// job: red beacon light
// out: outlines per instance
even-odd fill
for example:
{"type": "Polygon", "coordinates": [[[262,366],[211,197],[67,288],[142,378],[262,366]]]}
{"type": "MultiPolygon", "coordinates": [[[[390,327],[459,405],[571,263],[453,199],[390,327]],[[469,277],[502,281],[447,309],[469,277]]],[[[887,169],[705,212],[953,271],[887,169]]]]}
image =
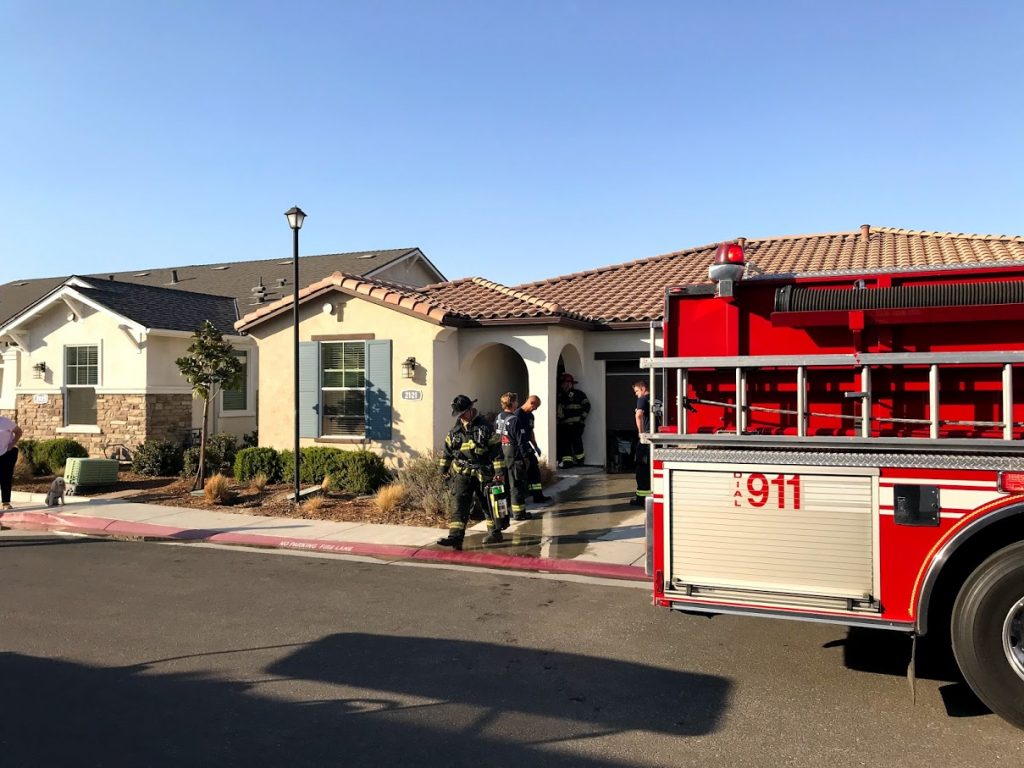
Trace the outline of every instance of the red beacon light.
{"type": "Polygon", "coordinates": [[[745,269],[745,259],[743,247],[735,242],[727,242],[719,245],[716,250],[713,263],[709,268],[709,277],[713,282],[734,281],[741,280],[745,269]]]}

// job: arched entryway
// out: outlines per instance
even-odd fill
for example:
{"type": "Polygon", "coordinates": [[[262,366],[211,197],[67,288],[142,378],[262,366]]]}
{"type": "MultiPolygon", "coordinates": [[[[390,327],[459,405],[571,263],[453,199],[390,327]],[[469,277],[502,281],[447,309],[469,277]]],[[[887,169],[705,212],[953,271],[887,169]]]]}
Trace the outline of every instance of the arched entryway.
{"type": "Polygon", "coordinates": [[[499,397],[507,391],[516,392],[523,401],[529,393],[529,379],[526,365],[519,353],[505,344],[495,343],[480,349],[466,367],[466,394],[478,400],[476,406],[478,411],[491,419],[500,410],[499,397]]]}

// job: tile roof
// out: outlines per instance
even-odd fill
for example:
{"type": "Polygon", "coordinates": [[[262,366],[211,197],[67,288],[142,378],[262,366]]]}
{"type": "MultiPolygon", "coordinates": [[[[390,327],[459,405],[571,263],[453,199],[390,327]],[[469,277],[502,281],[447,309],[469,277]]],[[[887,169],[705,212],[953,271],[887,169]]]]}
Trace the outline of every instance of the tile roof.
{"type": "MultiPolygon", "coordinates": [[[[865,226],[856,231],[742,240],[750,271],[755,275],[808,274],[844,272],[883,272],[1009,262],[1024,263],[1024,237],[943,233],[865,226]]],[[[658,319],[662,316],[665,286],[708,283],[707,269],[718,243],[520,285],[516,288],[536,298],[556,303],[566,311],[593,318],[605,324],[630,323],[658,319]]]]}
{"type": "MultiPolygon", "coordinates": [[[[331,290],[338,289],[350,294],[364,297],[384,305],[389,305],[440,324],[459,326],[526,320],[534,322],[558,322],[563,320],[588,321],[578,313],[566,312],[556,304],[478,277],[468,278],[415,288],[378,279],[335,272],[330,276],[299,290],[300,303],[331,290]]],[[[251,311],[234,324],[237,330],[247,330],[257,324],[290,308],[293,297],[287,296],[251,311]]]]}
{"type": "MultiPolygon", "coordinates": [[[[250,261],[232,262],[95,273],[91,277],[219,296],[231,296],[237,300],[242,311],[253,304],[253,289],[261,280],[266,290],[265,298],[272,300],[292,291],[293,266],[291,257],[250,261]]],[[[417,247],[306,256],[300,256],[300,281],[336,271],[361,275],[380,271],[396,261],[415,254],[422,255],[417,247]]],[[[69,276],[11,281],[0,286],[0,325],[67,280],[69,276]]]]}

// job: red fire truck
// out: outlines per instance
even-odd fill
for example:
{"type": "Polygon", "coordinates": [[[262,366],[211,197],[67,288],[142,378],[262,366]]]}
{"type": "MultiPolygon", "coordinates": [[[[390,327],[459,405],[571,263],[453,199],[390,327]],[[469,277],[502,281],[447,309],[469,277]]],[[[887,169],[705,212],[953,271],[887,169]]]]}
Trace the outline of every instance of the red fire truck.
{"type": "Polygon", "coordinates": [[[667,288],[660,353],[641,362],[651,373],[652,399],[665,403],[660,425],[642,439],[651,445],[653,494],[648,508],[655,604],[683,611],[745,614],[883,628],[947,638],[968,684],[993,711],[1024,729],[1024,265],[921,269],[862,274],[746,275],[742,246],[729,242],[718,247],[708,283],[667,288]]]}

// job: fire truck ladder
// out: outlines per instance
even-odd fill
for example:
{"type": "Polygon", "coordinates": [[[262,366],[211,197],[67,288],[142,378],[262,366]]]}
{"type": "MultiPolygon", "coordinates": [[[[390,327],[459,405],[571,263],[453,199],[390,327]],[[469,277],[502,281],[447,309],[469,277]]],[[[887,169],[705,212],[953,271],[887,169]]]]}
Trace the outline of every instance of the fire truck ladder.
{"type": "MultiPolygon", "coordinates": [[[[998,352],[879,353],[788,356],[682,357],[642,358],[640,368],[651,369],[651,400],[655,400],[656,370],[675,371],[677,434],[657,434],[657,441],[666,443],[699,441],[769,443],[792,440],[794,436],[750,434],[748,430],[749,414],[755,411],[796,416],[796,437],[803,442],[850,446],[861,444],[894,448],[911,446],[955,449],[974,448],[987,451],[1020,451],[1020,441],[1014,441],[1014,428],[1024,426],[1024,422],[1013,422],[1013,388],[1014,366],[1024,365],[1024,351],[998,352]],[[997,421],[940,419],[940,366],[1001,366],[1001,419],[997,421]],[[928,367],[928,419],[872,416],[872,368],[881,367],[928,367]],[[844,393],[846,397],[861,400],[860,414],[819,413],[811,410],[808,401],[807,373],[812,368],[848,368],[859,375],[861,391],[844,393]],[[753,369],[792,369],[796,382],[796,409],[787,409],[753,406],[748,403],[747,373],[753,369]],[[734,370],[736,402],[687,397],[690,370],[734,370]],[[736,410],[735,429],[711,435],[689,433],[689,411],[695,405],[709,405],[736,410]],[[854,421],[859,426],[859,436],[808,436],[808,420],[812,417],[854,421]],[[873,424],[926,424],[929,429],[929,438],[872,436],[873,424]],[[942,426],[984,427],[1002,430],[1002,439],[941,437],[942,426]]],[[[661,324],[651,324],[651,346],[654,350],[654,330],[661,324]]],[[[649,441],[654,434],[643,436],[649,441]]]]}

